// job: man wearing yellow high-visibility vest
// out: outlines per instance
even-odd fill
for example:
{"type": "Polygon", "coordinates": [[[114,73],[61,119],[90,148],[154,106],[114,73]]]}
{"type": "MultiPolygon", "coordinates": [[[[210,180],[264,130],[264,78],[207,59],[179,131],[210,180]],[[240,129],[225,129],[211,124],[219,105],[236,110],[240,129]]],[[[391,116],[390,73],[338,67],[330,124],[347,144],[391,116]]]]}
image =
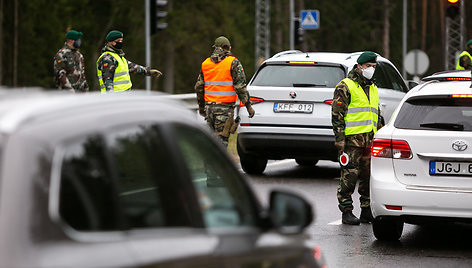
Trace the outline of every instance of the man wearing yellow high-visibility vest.
{"type": "Polygon", "coordinates": [[[472,40],[469,40],[466,45],[466,50],[463,51],[459,56],[459,58],[456,65],[456,70],[471,70],[472,68],[472,40]]]}
{"type": "Polygon", "coordinates": [[[158,69],[150,69],[150,67],[144,67],[127,60],[124,56],[125,54],[122,49],[123,43],[123,33],[114,29],[108,33],[106,37],[106,45],[102,50],[102,54],[98,59],[96,64],[97,66],[97,74],[99,81],[100,89],[102,93],[111,92],[123,92],[131,89],[132,85],[129,73],[136,73],[151,76],[158,77],[163,74],[158,69]]]}
{"type": "Polygon", "coordinates": [[[338,206],[342,213],[342,224],[357,225],[361,222],[368,223],[373,221],[370,205],[369,183],[370,179],[370,150],[374,134],[383,124],[380,114],[378,90],[373,80],[373,75],[375,71],[377,55],[367,50],[359,56],[356,64],[346,78],[339,82],[335,89],[332,105],[332,123],[335,136],[335,145],[339,151],[341,168],[341,176],[337,191],[338,206]],[[353,207],[352,196],[358,180],[359,182],[358,191],[360,195],[361,214],[359,219],[352,213],[353,207]]]}

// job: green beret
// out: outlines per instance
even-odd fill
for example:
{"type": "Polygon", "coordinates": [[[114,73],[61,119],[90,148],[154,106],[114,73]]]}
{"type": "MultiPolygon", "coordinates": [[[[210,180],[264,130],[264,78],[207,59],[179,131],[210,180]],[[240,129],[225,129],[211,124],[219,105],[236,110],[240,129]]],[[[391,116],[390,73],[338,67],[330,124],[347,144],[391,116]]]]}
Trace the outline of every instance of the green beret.
{"type": "Polygon", "coordinates": [[[468,48],[471,44],[472,46],[472,40],[469,40],[466,45],[468,48]]]}
{"type": "Polygon", "coordinates": [[[111,31],[107,34],[106,39],[107,42],[110,42],[123,37],[123,33],[119,31],[115,30],[111,31]]]}
{"type": "Polygon", "coordinates": [[[84,33],[73,30],[71,30],[66,33],[66,38],[68,39],[75,40],[82,39],[80,38],[84,35],[82,34],[84,33]]]}
{"type": "Polygon", "coordinates": [[[230,46],[230,42],[229,39],[223,36],[219,36],[221,37],[216,38],[214,44],[215,47],[222,47],[226,45],[226,46],[230,46]]]}
{"type": "Polygon", "coordinates": [[[361,64],[368,63],[376,63],[377,57],[377,55],[373,52],[369,51],[365,51],[358,57],[357,62],[357,63],[361,64]]]}

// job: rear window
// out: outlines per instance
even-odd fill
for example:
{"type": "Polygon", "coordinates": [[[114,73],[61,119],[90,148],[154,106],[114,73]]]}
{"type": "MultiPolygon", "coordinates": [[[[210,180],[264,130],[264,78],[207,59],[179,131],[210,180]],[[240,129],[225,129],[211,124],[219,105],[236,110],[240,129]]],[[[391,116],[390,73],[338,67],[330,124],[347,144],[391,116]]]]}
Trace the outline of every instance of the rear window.
{"type": "Polygon", "coordinates": [[[251,84],[251,85],[256,86],[290,87],[328,87],[333,88],[345,77],[345,73],[342,68],[334,66],[312,65],[307,66],[289,65],[267,65],[259,70],[251,84]]]}
{"type": "Polygon", "coordinates": [[[396,128],[405,129],[422,129],[442,131],[472,131],[472,98],[453,98],[450,96],[442,96],[438,98],[417,98],[406,101],[401,108],[394,124],[396,128]]]}

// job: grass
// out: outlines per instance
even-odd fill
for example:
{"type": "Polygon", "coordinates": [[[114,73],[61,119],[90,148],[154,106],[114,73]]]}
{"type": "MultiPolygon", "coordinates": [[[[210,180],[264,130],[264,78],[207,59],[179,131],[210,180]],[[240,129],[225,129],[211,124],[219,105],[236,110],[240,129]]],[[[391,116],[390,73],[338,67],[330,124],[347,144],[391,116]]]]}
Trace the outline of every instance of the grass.
{"type": "Polygon", "coordinates": [[[237,133],[235,133],[230,135],[228,145],[228,151],[237,162],[239,162],[239,156],[238,156],[236,143],[237,139],[237,133]]]}

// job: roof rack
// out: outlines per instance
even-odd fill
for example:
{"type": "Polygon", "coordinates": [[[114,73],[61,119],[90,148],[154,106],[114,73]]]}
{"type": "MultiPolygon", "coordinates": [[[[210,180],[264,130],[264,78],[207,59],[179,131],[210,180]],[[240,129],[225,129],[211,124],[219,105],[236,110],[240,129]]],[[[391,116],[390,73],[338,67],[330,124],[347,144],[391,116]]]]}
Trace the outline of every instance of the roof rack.
{"type": "Polygon", "coordinates": [[[274,58],[280,57],[284,55],[294,54],[303,53],[299,50],[289,50],[287,51],[283,51],[276,54],[271,57],[274,58]]]}

